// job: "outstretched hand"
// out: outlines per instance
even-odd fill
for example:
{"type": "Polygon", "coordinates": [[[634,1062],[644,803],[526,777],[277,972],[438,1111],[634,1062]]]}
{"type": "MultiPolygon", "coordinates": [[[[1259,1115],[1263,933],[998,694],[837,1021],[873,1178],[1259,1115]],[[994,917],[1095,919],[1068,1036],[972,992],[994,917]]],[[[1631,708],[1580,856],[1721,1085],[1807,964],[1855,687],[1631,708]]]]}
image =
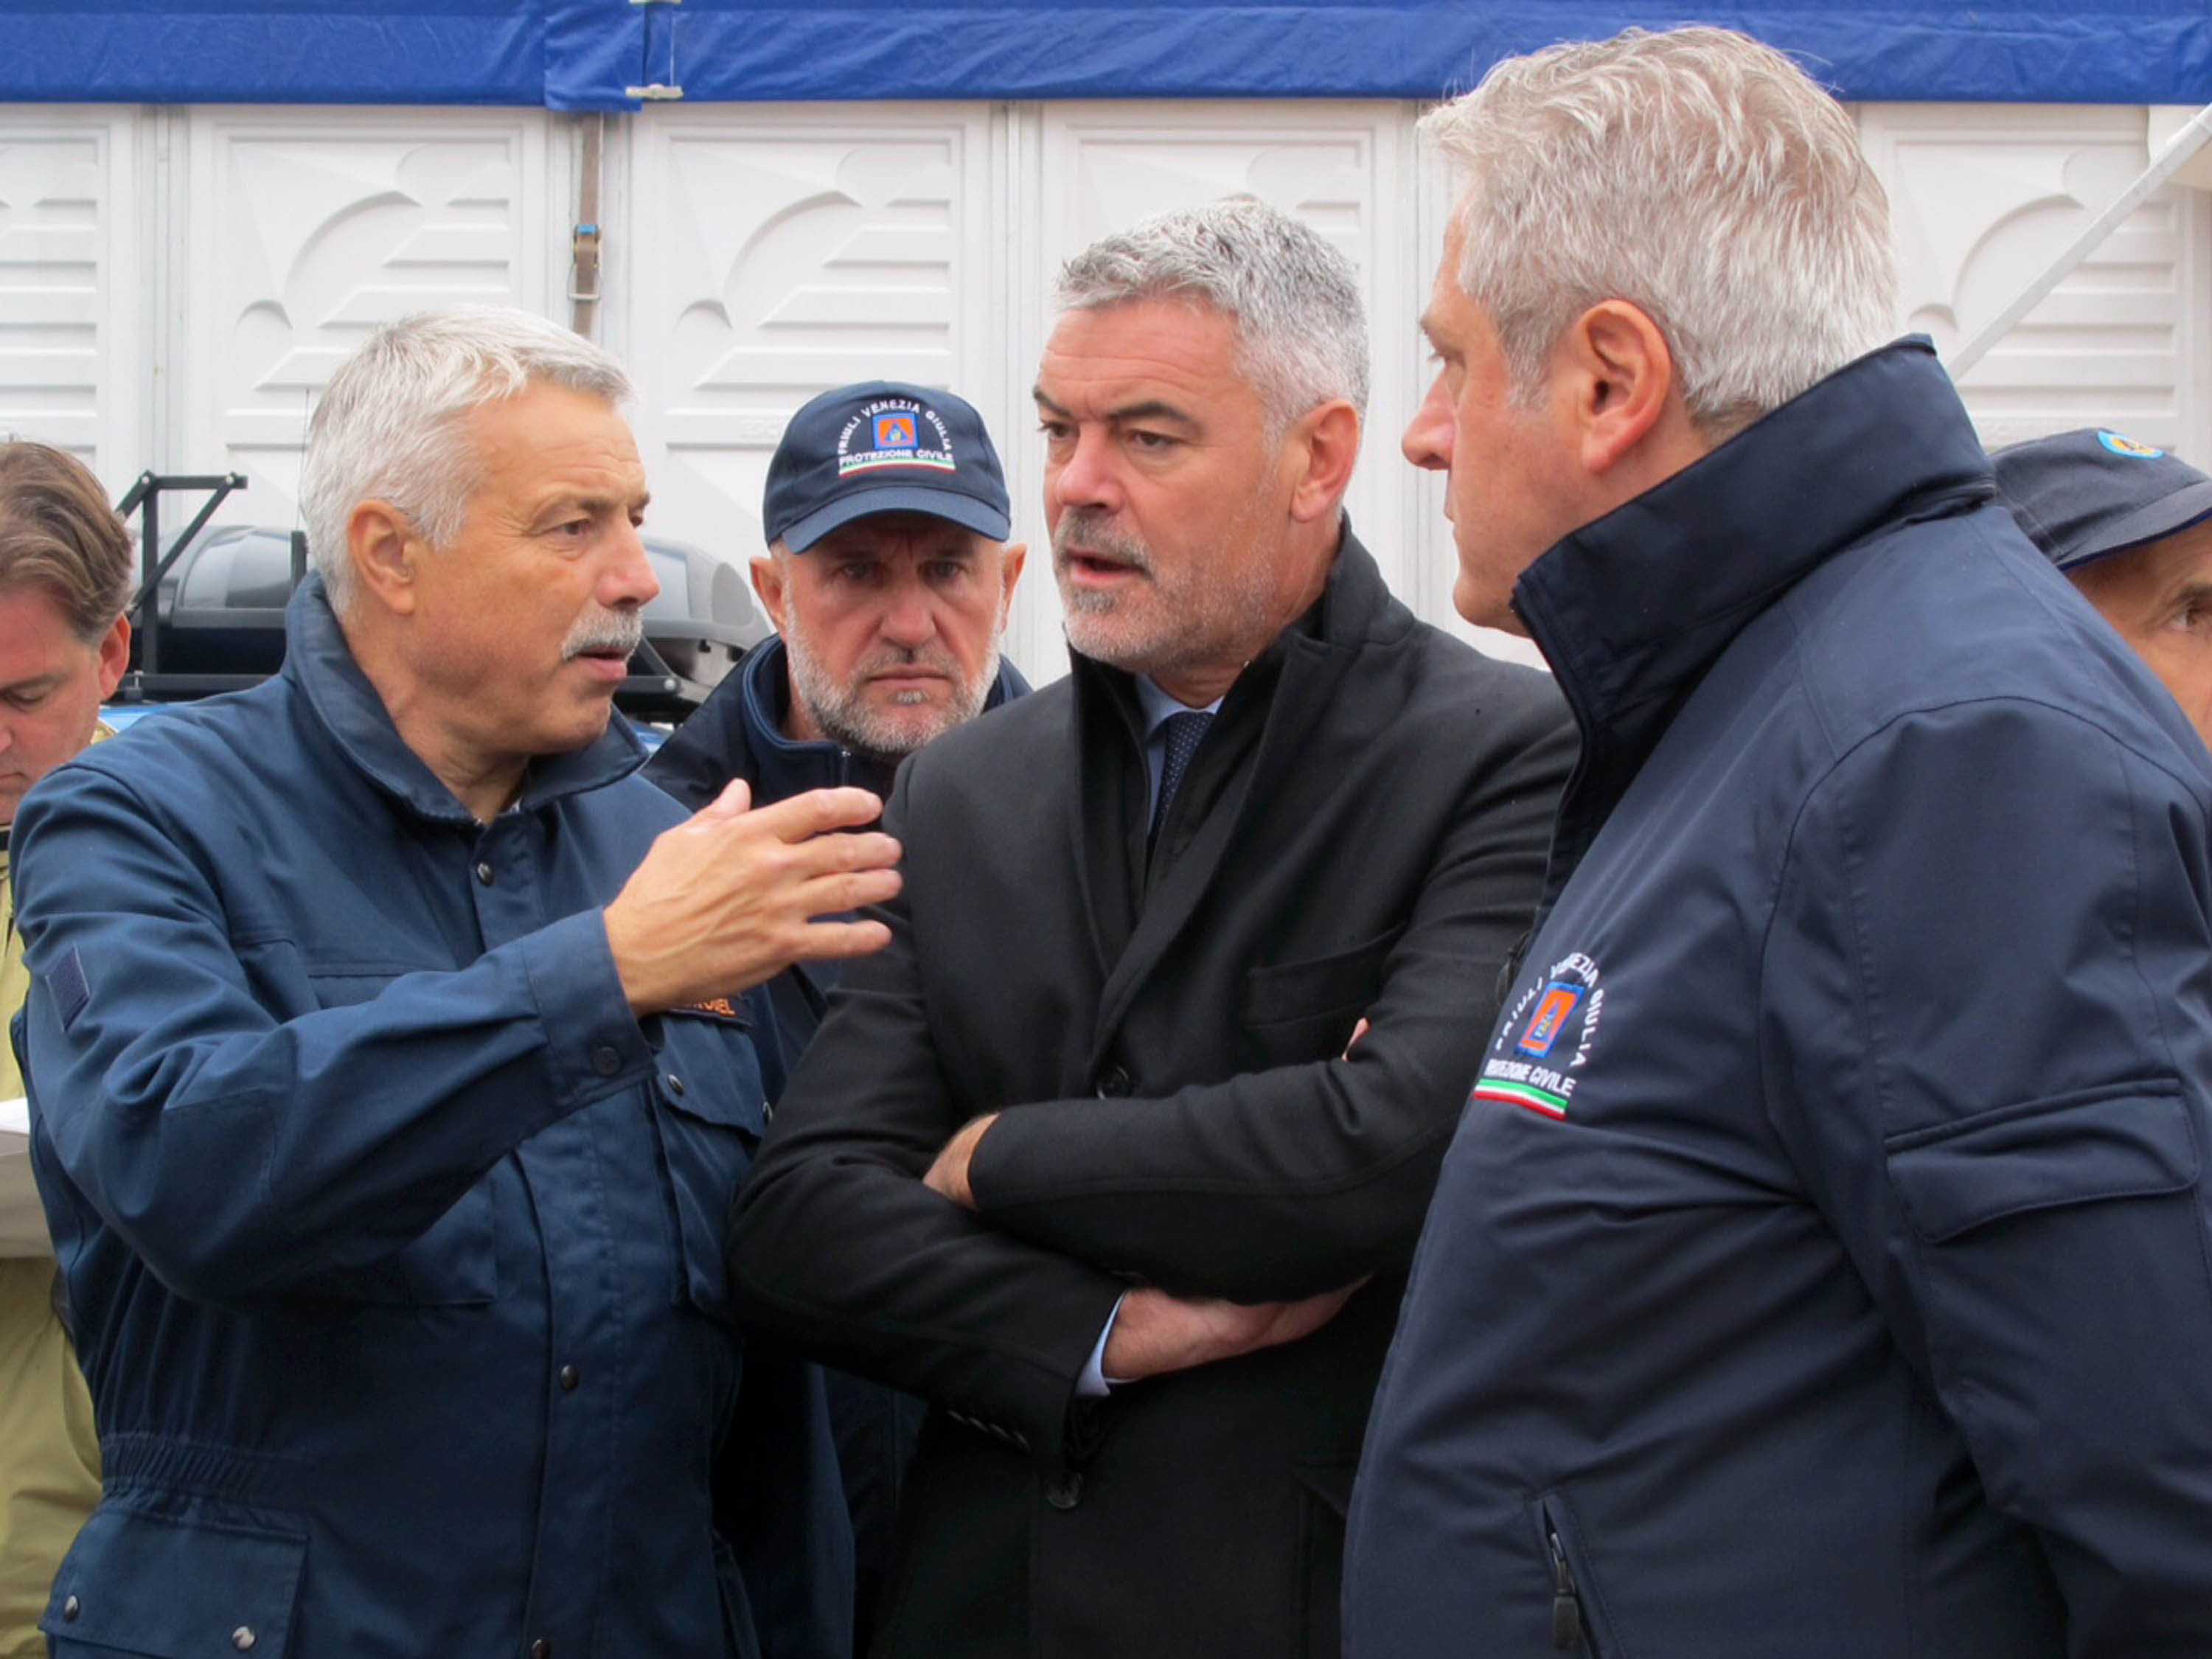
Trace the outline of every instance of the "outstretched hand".
{"type": "Polygon", "coordinates": [[[882,805],[868,790],[849,787],[813,791],[755,810],[746,784],[738,781],[686,823],[664,832],[604,914],[610,945],[630,1007],[641,1016],[748,990],[797,961],[848,957],[872,952],[889,942],[889,930],[876,921],[817,921],[887,901],[899,891],[898,842],[882,833],[837,834],[875,821],[882,805]]]}

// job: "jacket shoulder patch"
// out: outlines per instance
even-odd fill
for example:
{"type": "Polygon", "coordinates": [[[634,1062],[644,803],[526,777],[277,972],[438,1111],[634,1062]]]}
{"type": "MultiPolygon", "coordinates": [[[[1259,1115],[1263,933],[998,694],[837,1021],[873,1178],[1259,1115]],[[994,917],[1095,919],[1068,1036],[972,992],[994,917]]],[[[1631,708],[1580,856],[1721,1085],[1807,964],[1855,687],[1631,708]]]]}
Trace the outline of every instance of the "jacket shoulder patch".
{"type": "Polygon", "coordinates": [[[67,1031],[91,1000],[88,981],[77,951],[72,946],[56,966],[48,978],[48,988],[55,1001],[60,1026],[67,1031]]]}

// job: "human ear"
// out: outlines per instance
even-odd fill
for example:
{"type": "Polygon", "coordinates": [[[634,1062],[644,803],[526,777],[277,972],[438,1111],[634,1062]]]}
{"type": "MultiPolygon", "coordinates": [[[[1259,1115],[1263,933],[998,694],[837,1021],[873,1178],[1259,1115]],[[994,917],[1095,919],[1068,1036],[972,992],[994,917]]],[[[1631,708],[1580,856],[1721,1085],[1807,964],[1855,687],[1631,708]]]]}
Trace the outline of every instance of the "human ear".
{"type": "Polygon", "coordinates": [[[1360,422],[1351,403],[1337,398],[1312,409],[1297,422],[1286,444],[1300,462],[1292,489],[1290,514],[1295,522],[1311,523],[1334,512],[1347,487],[1358,452],[1360,422]]]}
{"type": "Polygon", "coordinates": [[[97,643],[98,683],[102,702],[112,696],[128,665],[131,626],[126,616],[118,616],[97,643]]]}
{"type": "Polygon", "coordinates": [[[347,551],[359,588],[377,597],[394,615],[411,615],[418,595],[415,582],[420,544],[406,516],[389,502],[373,499],[357,503],[348,516],[346,529],[347,551]]]}
{"type": "Polygon", "coordinates": [[[782,559],[775,556],[760,556],[750,560],[749,568],[753,587],[779,634],[786,632],[787,575],[782,559]]]}
{"type": "Polygon", "coordinates": [[[1624,301],[1607,300],[1591,307],[1571,324],[1555,349],[1554,366],[1565,378],[1582,465],[1592,475],[1602,475],[1638,451],[1660,424],[1677,390],[1671,350],[1656,323],[1641,308],[1624,301]]]}
{"type": "Polygon", "coordinates": [[[1016,585],[1025,563],[1027,544],[1008,543],[1000,551],[1000,577],[1002,585],[1000,622],[1003,628],[1010,614],[1016,585]]]}

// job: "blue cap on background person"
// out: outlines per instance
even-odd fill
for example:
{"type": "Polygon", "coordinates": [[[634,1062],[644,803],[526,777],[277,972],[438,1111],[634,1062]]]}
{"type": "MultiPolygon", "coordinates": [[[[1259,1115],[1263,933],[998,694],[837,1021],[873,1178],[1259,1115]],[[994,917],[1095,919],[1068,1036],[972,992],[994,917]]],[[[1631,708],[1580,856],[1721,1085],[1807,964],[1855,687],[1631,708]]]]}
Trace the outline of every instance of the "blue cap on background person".
{"type": "Polygon", "coordinates": [[[905,511],[935,516],[1001,542],[1010,534],[1009,500],[1000,459],[981,416],[966,401],[949,392],[905,383],[872,381],[838,388],[811,399],[793,415],[771,460],[764,494],[763,524],[768,538],[799,553],[848,521],[877,514],[905,511]]]}
{"type": "Polygon", "coordinates": [[[2063,571],[2170,536],[2212,516],[2212,478],[2163,450],[2105,428],[2083,428],[2010,446],[1990,455],[2000,498],[2033,541],[2063,571]]]}

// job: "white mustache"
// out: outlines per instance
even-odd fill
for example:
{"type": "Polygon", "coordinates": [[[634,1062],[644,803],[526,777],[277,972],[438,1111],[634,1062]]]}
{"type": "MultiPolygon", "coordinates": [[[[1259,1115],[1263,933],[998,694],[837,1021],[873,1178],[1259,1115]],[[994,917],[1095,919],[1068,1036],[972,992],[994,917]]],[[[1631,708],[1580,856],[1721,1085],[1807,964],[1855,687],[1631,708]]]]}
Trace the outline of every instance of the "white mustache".
{"type": "Polygon", "coordinates": [[[562,642],[562,660],[572,660],[581,654],[602,651],[617,651],[626,657],[635,653],[642,641],[644,631],[641,614],[636,610],[620,611],[596,608],[579,619],[562,642]]]}

